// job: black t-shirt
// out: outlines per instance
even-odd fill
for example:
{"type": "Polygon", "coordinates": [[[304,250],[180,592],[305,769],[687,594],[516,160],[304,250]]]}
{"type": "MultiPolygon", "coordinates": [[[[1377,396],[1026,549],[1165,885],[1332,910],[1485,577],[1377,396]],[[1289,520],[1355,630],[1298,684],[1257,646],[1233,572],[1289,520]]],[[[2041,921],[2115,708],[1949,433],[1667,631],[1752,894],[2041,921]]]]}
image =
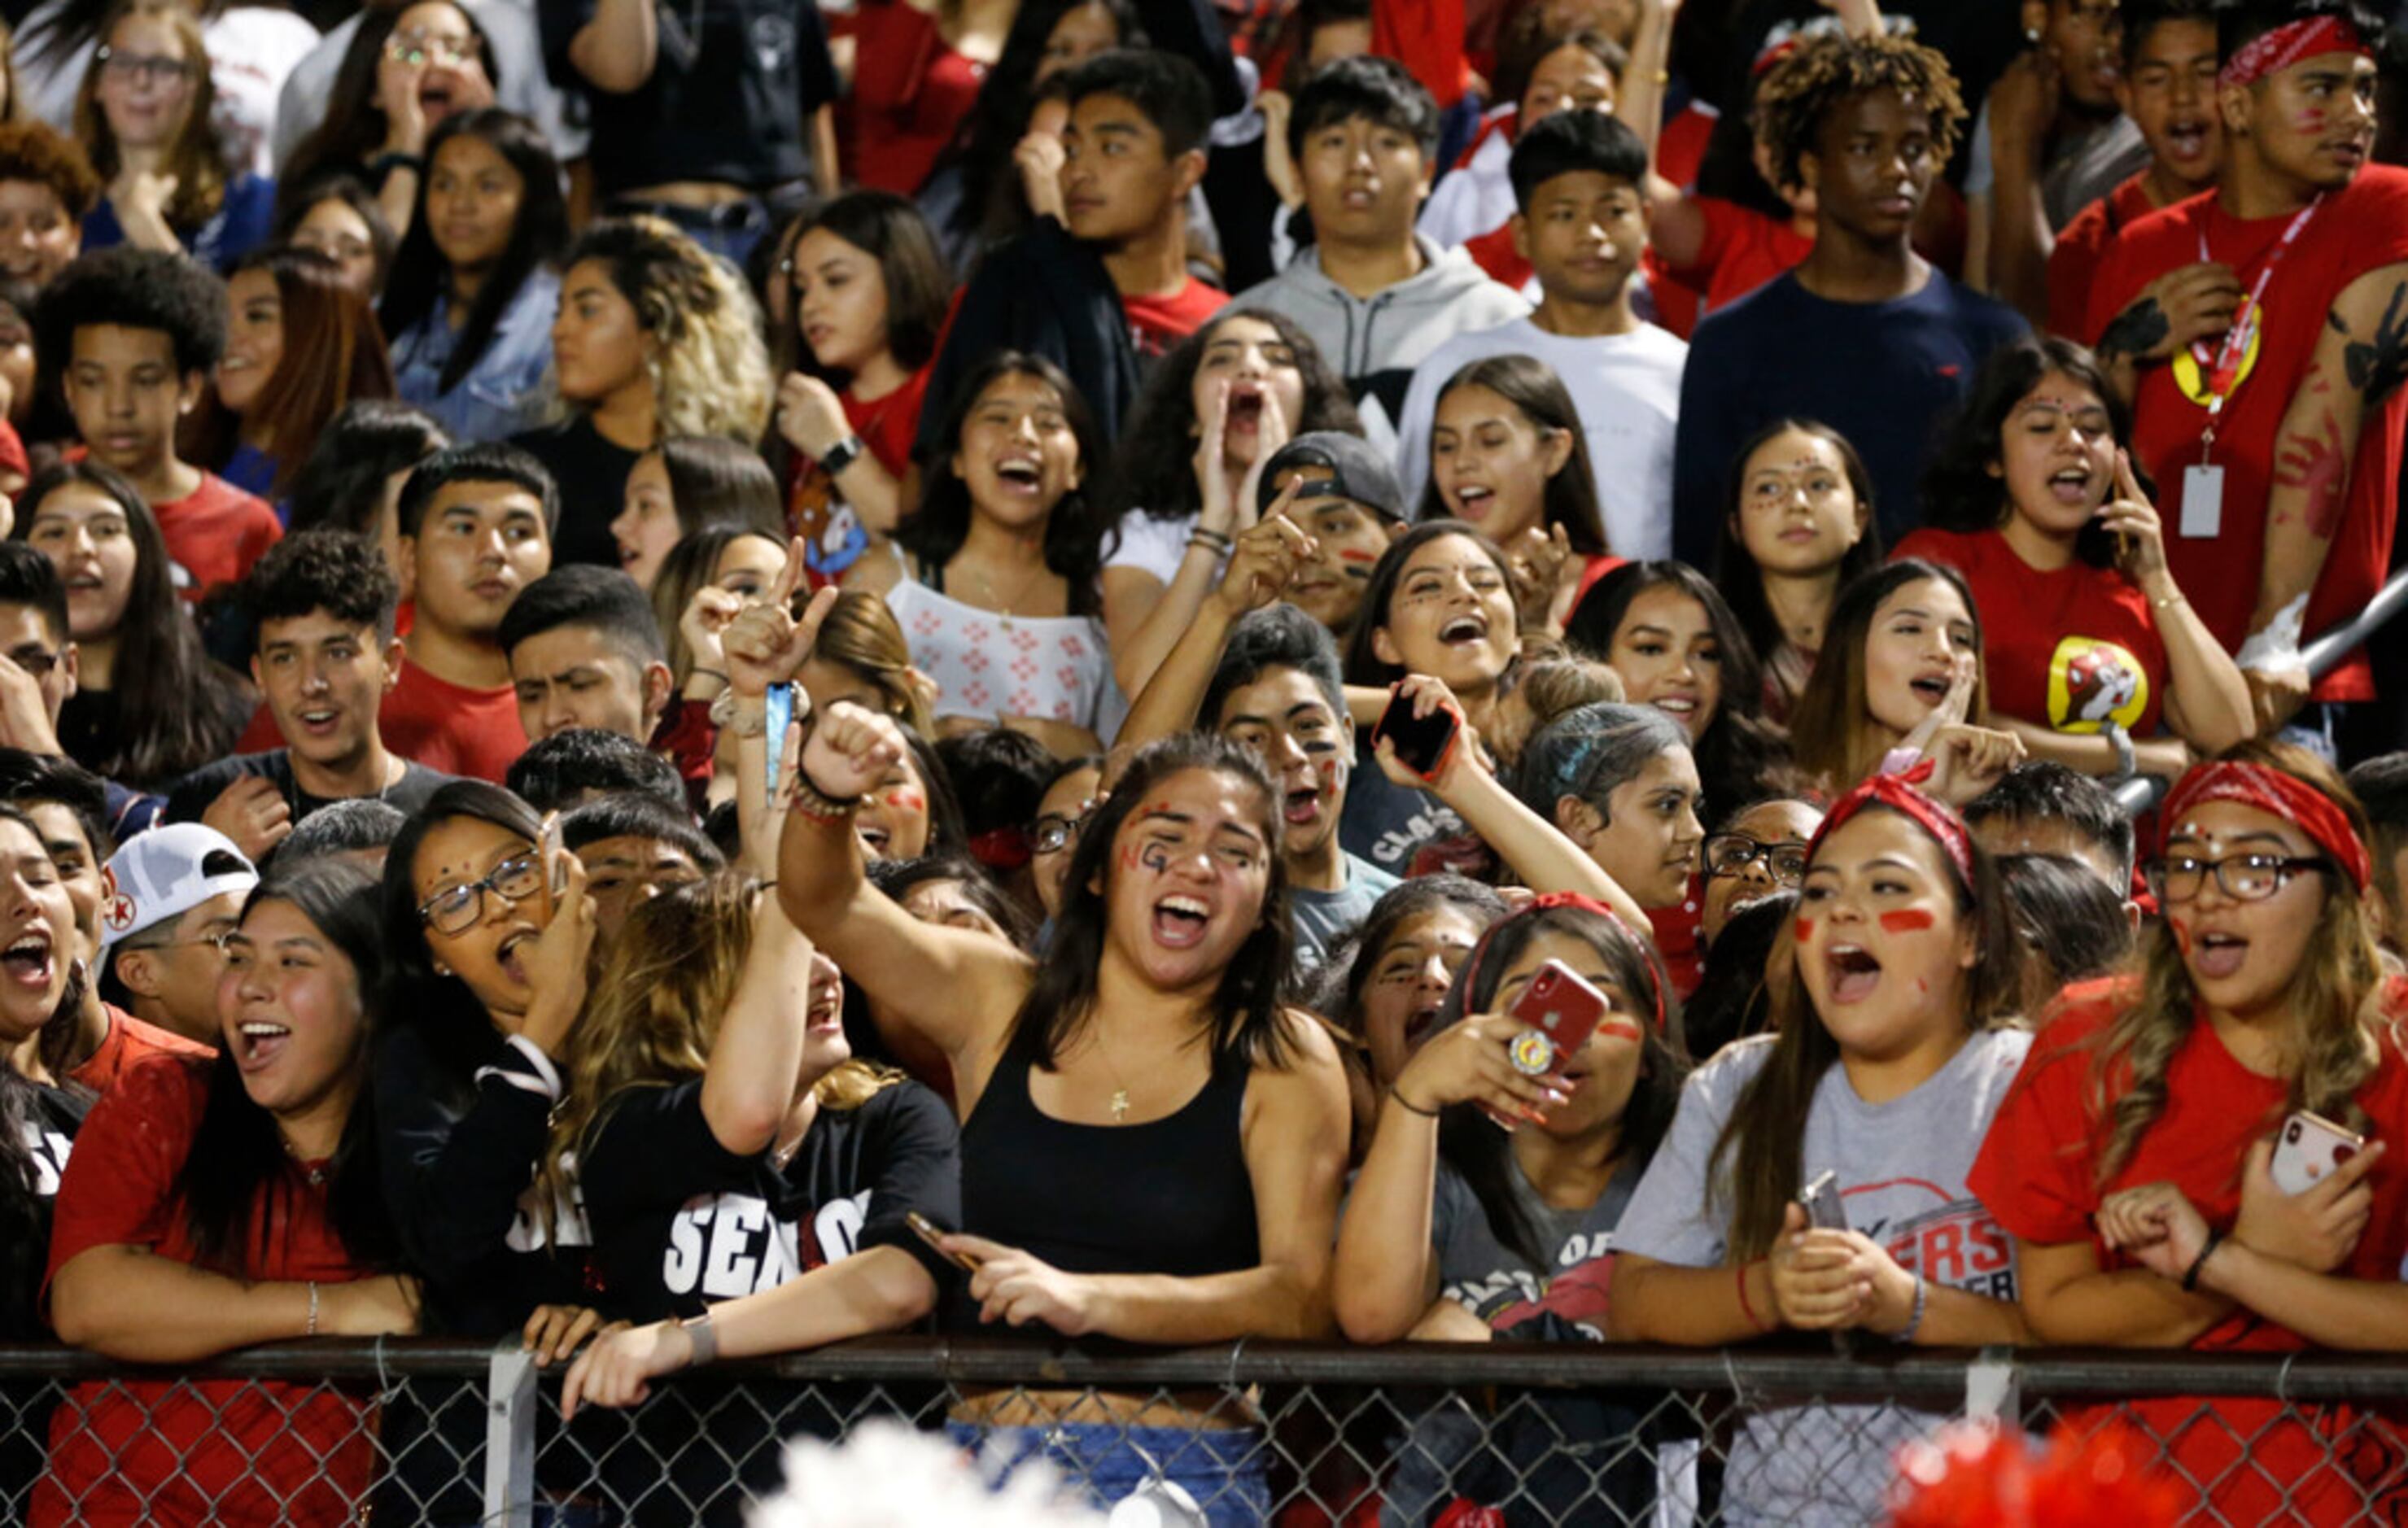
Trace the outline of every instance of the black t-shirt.
{"type": "MultiPolygon", "coordinates": [[[[18,1342],[48,1338],[48,1327],[39,1311],[39,1292],[48,1252],[52,1208],[74,1139],[91,1106],[91,1095],[30,1081],[0,1065],[0,1089],[5,1089],[32,1169],[33,1232],[21,1246],[0,1250],[0,1341],[18,1342]]],[[[13,1197],[21,1190],[12,1182],[0,1190],[13,1197]]]]}
{"type": "MultiPolygon", "coordinates": [[[[199,821],[215,798],[240,777],[258,777],[274,781],[290,807],[294,823],[345,798],[325,798],[308,794],[299,787],[286,749],[223,759],[187,775],[171,789],[163,820],[170,822],[199,821]]],[[[452,777],[407,760],[401,779],[375,797],[411,816],[452,777]]]]}
{"type": "Polygon", "coordinates": [[[841,94],[818,7],[805,0],[662,0],[655,9],[659,42],[653,72],[635,93],[614,95],[600,92],[576,71],[567,55],[572,38],[595,16],[595,0],[538,0],[537,10],[549,71],[554,82],[594,97],[589,158],[600,196],[678,180],[717,181],[761,189],[799,179],[808,168],[807,121],[810,111],[841,94]]]}
{"type": "MultiPolygon", "coordinates": [[[[552,536],[552,568],[578,562],[619,567],[618,545],[609,527],[624,507],[626,478],[641,453],[614,445],[595,429],[588,415],[580,411],[566,421],[512,437],[509,443],[532,453],[552,475],[559,490],[560,521],[552,536]]],[[[596,112],[597,133],[605,112],[596,112]]]]}
{"type": "Polygon", "coordinates": [[[934,1092],[910,1080],[888,1085],[854,1110],[821,1109],[782,1174],[763,1154],[740,1158],[720,1145],[703,1114],[699,1078],[671,1087],[637,1087],[609,1106],[580,1161],[580,1173],[608,1313],[639,1321],[699,1314],[709,1303],[762,1292],[869,1247],[897,1246],[919,1259],[941,1286],[953,1270],[905,1223],[913,1209],[947,1228],[959,1224],[959,1143],[953,1117],[934,1092]]]}

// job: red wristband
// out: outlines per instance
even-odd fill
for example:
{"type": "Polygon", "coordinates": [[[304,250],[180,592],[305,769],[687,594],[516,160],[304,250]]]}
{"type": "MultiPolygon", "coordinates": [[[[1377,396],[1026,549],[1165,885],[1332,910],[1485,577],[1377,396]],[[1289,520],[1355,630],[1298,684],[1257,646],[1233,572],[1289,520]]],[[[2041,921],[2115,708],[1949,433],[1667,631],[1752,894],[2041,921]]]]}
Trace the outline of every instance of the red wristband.
{"type": "Polygon", "coordinates": [[[1775,1326],[1761,1320],[1753,1309],[1746,1287],[1747,1275],[1754,1264],[1750,1263],[1743,1263],[1736,1268],[1736,1284],[1741,1308],[1745,1319],[1761,1334],[1768,1334],[1775,1330],[1775,1326]]]}

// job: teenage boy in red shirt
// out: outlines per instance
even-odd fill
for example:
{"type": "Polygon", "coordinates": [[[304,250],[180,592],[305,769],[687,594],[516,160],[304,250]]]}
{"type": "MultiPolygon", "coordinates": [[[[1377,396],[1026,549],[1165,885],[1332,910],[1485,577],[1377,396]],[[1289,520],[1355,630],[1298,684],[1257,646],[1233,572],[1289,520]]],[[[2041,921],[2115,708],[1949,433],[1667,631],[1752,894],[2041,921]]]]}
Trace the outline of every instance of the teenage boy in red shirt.
{"type": "Polygon", "coordinates": [[[558,521],[558,494],[550,475],[527,452],[508,445],[474,445],[439,451],[414,469],[398,500],[399,558],[412,568],[416,615],[404,647],[401,677],[380,706],[380,733],[390,750],[439,772],[499,782],[528,742],[521,722],[507,653],[500,640],[501,621],[519,593],[550,571],[552,532],[558,521]]]}
{"type": "MultiPolygon", "coordinates": [[[[2166,549],[2176,581],[2244,670],[2263,733],[2280,729],[2312,695],[2298,643],[2363,608],[2389,566],[2408,397],[2398,386],[2408,364],[2408,171],[2372,164],[2379,22],[2345,0],[2258,1],[2220,12],[2218,100],[2228,145],[2219,192],[2159,211],[2128,228],[2109,256],[2090,315],[2102,358],[2131,382],[2137,413],[2132,451],[2156,478],[2170,533],[2166,549]],[[2238,306],[2218,297],[2199,265],[2227,266],[2240,285],[2238,306]]],[[[2315,684],[2314,699],[2330,703],[2372,698],[2372,673],[2359,652],[2315,684]]]]}

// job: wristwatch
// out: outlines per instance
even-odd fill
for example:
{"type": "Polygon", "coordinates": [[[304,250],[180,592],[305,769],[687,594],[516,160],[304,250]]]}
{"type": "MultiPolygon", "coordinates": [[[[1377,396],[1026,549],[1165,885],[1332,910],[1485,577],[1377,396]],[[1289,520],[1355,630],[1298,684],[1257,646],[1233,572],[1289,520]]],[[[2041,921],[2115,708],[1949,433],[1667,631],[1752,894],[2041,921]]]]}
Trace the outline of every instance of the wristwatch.
{"type": "Polygon", "coordinates": [[[718,1348],[717,1335],[710,1314],[706,1312],[681,1320],[679,1324],[689,1334],[692,1349],[691,1366],[700,1367],[716,1361],[718,1348]]]}
{"type": "Polygon", "coordinates": [[[866,444],[856,433],[839,441],[822,456],[820,464],[831,478],[838,476],[852,465],[866,450],[866,444]]]}

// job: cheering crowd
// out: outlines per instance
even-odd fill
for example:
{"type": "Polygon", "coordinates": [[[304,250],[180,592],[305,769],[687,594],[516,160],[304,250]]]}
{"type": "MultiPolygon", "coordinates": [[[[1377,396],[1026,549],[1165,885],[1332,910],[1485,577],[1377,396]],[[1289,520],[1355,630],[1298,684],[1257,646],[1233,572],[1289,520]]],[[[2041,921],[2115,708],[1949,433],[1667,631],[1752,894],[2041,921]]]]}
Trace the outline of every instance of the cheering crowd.
{"type": "MultiPolygon", "coordinates": [[[[0,66],[0,1335],[157,1367],[21,1407],[0,1446],[0,1514],[40,1523],[345,1522],[408,1485],[407,1521],[476,1521],[466,1479],[411,1478],[484,1425],[317,1385],[166,1378],[244,1346],[317,1335],[516,1339],[558,1375],[560,1427],[652,1442],[603,1466],[616,1518],[538,1467],[551,1521],[731,1520],[774,1462],[774,1421],[704,1416],[715,1362],[910,1330],[1176,1345],[1292,1339],[2183,1348],[2408,1349],[2408,711],[2388,631],[2350,653],[2314,640],[2363,611],[2392,570],[2408,391],[2408,191],[2384,19],[2344,0],[15,0],[0,66]]],[[[1437,1410],[1370,1438],[1355,1493],[1394,1522],[1644,1518],[1697,1451],[1662,1410],[1622,1393],[1554,1397],[1484,1439],[1437,1410]]],[[[1273,1516],[1260,1423],[1224,1395],[1011,1388],[955,1394],[949,1435],[992,1463],[1050,1458],[1100,1501],[1176,1488],[1219,1524],[1273,1516]]],[[[2387,1409],[2107,1396],[2058,1430],[2136,1421],[2223,1521],[2353,1522],[2408,1510],[2408,1439],[2387,1409]]],[[[1870,1521],[1924,1412],[1752,1397],[1706,1507],[1742,1521],[1870,1521]]]]}

